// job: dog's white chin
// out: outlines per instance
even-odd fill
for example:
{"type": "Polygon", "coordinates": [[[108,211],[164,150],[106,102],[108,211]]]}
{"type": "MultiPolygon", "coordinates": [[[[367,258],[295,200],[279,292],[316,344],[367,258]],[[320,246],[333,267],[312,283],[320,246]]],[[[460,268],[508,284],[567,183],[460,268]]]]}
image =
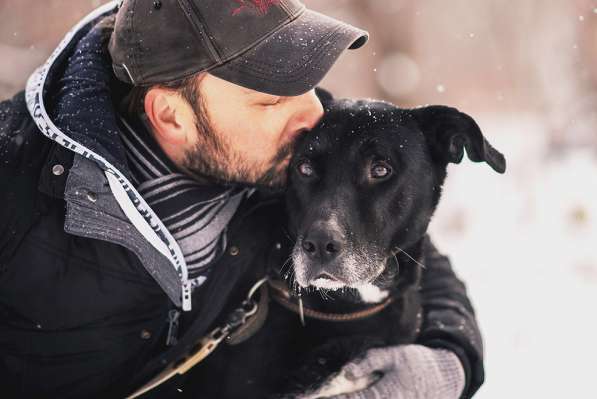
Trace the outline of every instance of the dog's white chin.
{"type": "Polygon", "coordinates": [[[312,281],[310,285],[316,288],[318,288],[330,290],[338,290],[346,287],[346,285],[340,282],[328,279],[322,278],[320,278],[313,281],[312,281]]]}

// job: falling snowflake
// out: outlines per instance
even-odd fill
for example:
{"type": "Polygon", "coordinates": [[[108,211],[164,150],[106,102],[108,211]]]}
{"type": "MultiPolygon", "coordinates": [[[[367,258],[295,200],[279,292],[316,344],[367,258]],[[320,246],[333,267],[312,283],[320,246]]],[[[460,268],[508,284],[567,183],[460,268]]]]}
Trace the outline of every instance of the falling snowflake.
{"type": "Polygon", "coordinates": [[[242,11],[247,8],[252,9],[256,11],[261,15],[266,15],[270,7],[278,4],[280,0],[234,0],[239,6],[232,11],[232,15],[238,15],[242,11]]]}

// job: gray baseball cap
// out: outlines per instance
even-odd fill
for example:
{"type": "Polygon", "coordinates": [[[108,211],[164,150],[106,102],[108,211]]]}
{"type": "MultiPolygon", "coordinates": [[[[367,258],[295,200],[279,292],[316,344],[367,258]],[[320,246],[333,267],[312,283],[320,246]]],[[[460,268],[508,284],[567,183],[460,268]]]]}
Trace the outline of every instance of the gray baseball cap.
{"type": "Polygon", "coordinates": [[[230,82],[262,92],[284,96],[300,95],[315,87],[323,78],[344,50],[360,48],[368,39],[368,33],[350,25],[308,9],[296,0],[124,0],[117,13],[115,27],[108,46],[117,78],[132,85],[146,86],[178,80],[203,70],[230,82]]]}

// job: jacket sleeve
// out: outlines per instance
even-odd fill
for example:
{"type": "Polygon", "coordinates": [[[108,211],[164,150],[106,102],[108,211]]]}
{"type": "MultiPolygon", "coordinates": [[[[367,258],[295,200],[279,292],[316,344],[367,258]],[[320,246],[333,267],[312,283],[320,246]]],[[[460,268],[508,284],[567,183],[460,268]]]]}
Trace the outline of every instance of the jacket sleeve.
{"type": "Polygon", "coordinates": [[[424,245],[426,259],[421,282],[421,297],[423,309],[423,324],[417,343],[434,348],[444,348],[453,351],[461,360],[466,376],[466,381],[462,398],[470,398],[477,391],[484,381],[483,353],[483,345],[481,335],[475,317],[475,313],[467,294],[465,285],[456,276],[447,257],[439,253],[427,236],[424,245]]]}
{"type": "Polygon", "coordinates": [[[11,99],[0,102],[0,280],[5,271],[4,264],[14,251],[25,233],[34,222],[38,216],[36,212],[37,184],[41,162],[46,156],[48,149],[46,142],[38,131],[26,108],[24,92],[20,92],[11,99]]]}

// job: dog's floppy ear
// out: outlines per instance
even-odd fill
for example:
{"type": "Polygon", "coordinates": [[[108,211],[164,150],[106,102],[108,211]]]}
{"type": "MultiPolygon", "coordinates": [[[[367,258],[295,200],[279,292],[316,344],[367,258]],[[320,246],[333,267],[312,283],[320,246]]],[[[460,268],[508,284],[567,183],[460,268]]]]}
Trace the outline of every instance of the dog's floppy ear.
{"type": "Polygon", "coordinates": [[[434,105],[410,110],[426,138],[434,156],[445,162],[460,163],[464,155],[464,148],[470,160],[476,162],[487,162],[497,173],[504,173],[506,169],[506,162],[504,156],[487,142],[476,122],[468,115],[458,111],[457,109],[445,106],[434,105]]]}

